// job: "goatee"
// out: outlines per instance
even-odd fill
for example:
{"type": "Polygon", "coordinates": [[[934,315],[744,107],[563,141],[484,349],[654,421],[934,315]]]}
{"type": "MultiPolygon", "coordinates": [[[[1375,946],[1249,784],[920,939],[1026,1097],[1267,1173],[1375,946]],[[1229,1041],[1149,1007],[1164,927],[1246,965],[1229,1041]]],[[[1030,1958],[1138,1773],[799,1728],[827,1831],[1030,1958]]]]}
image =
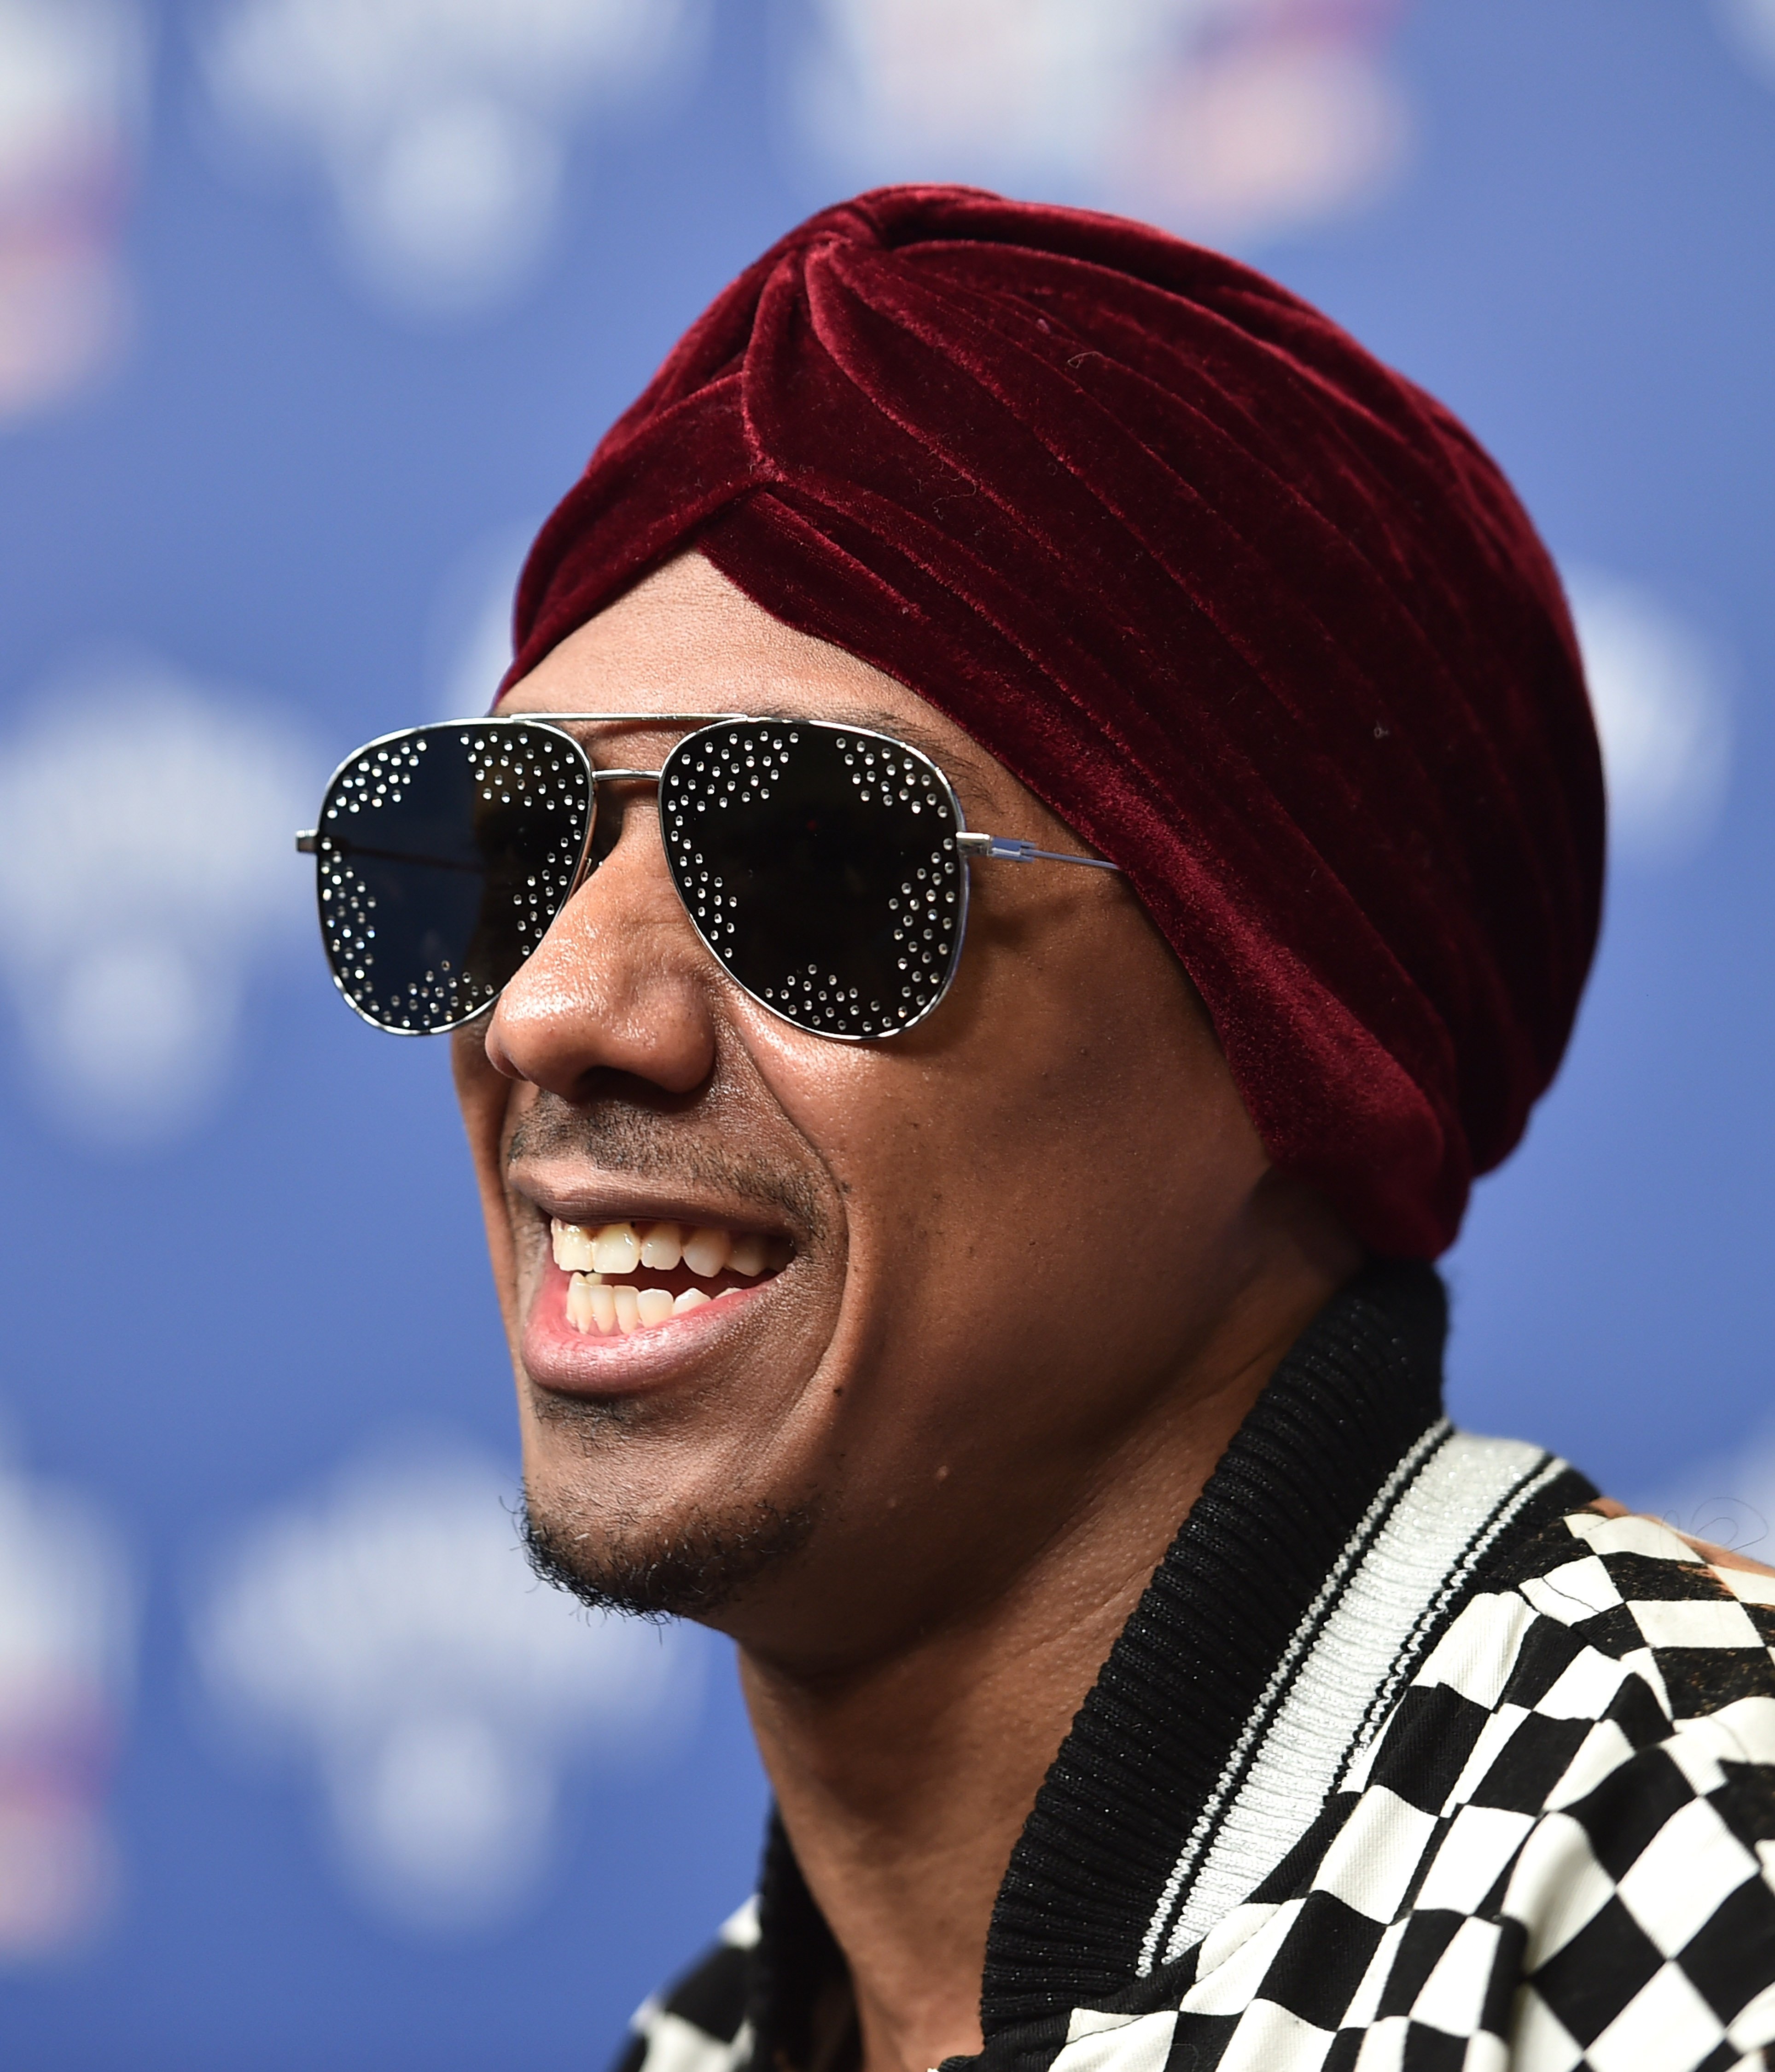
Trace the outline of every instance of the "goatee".
{"type": "Polygon", "coordinates": [[[762,1499],[740,1519],[694,1518],[676,1531],[651,1537],[643,1533],[593,1536],[540,1516],[528,1501],[522,1518],[522,1537],[532,1567],[540,1580],[568,1592],[590,1609],[647,1618],[705,1619],[733,1601],[765,1572],[793,1558],[806,1546],[816,1521],[811,1506],[783,1510],[762,1499]]]}

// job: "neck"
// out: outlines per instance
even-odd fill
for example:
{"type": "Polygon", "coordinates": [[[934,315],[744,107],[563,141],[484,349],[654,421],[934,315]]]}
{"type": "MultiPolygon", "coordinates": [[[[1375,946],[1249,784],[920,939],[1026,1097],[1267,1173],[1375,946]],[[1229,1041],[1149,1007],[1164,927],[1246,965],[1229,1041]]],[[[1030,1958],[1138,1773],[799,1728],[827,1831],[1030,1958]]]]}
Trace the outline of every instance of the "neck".
{"type": "Polygon", "coordinates": [[[1343,1277],[1313,1275],[1261,1309],[1180,1385],[1158,1416],[1092,1474],[1075,1508],[992,1599],[874,1658],[833,1673],[807,1674],[778,1659],[742,1649],[741,1672],[755,1732],[801,1874],[848,1963],[866,2072],[915,2072],[980,2049],[980,2000],[991,1914],[1012,1852],[1077,1711],[1195,1498],[1283,1354],[1343,1277]]]}

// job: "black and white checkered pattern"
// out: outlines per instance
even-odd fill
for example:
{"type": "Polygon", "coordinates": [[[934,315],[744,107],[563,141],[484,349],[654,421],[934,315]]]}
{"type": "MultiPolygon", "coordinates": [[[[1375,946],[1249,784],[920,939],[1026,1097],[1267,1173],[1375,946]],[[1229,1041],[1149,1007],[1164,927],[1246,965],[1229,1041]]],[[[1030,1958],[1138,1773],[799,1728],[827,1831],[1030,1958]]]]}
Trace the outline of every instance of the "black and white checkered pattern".
{"type": "MultiPolygon", "coordinates": [[[[1775,1576],[1705,1566],[1687,1543],[1653,1521],[1582,1512],[1560,1521],[1515,1588],[1476,1594],[1421,1665],[1377,1733],[1355,1753],[1323,1815],[1272,1877],[1222,1918],[1168,1978],[1177,2010],[1144,2017],[1169,2026],[1171,2067],[1463,2067],[1469,2072],[1674,2072],[1761,2063],[1775,2021],[1775,1576]]],[[[1084,2039],[1115,2011],[1078,2011],[1055,2072],[1136,2072],[1084,2039]]]]}
{"type": "MultiPolygon", "coordinates": [[[[1332,1789],[1300,1832],[1272,1836],[1272,1868],[1247,1891],[1182,1912],[1161,1961],[1098,2006],[1073,2007],[1062,2037],[1041,2022],[993,2036],[984,2056],[1036,2072],[1706,2072],[1767,2065],[1775,2012],[1775,1575],[1708,1565],[1686,1541],[1651,1520],[1579,1511],[1536,1532],[1502,1575],[1485,1573],[1378,1718],[1362,1722],[1332,1789]]],[[[750,2058],[742,1974],[756,1925],[749,1916],[730,1924],[725,1947],[672,1996],[637,2016],[634,2072],[738,2072],[750,2058]]],[[[1289,1733],[1286,1708],[1263,1716],[1266,1734],[1289,1733]]]]}

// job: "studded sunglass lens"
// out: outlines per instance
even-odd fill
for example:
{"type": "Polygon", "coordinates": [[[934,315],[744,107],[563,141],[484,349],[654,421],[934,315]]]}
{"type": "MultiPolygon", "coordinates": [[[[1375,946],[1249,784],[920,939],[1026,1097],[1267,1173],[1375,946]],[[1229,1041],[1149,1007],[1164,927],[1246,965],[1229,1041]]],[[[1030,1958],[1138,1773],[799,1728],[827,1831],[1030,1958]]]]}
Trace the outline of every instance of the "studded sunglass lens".
{"type": "Polygon", "coordinates": [[[964,933],[968,878],[955,841],[959,820],[947,780],[924,754],[880,734],[815,723],[748,722],[714,726],[686,739],[668,758],[660,777],[660,820],[668,867],[685,908],[702,939],[745,989],[791,1022],[823,1034],[854,1039],[881,1038],[909,1026],[931,1010],[947,989],[964,933]]]}
{"type": "Polygon", "coordinates": [[[499,718],[417,728],[372,742],[347,760],[328,785],[318,828],[298,843],[317,854],[322,933],[335,982],[354,1009],[377,1026],[397,1034],[433,1034],[463,1025],[487,1008],[540,944],[586,868],[601,783],[658,782],[661,832],[670,877],[693,927],[725,970],[753,997],[796,1026],[840,1040],[880,1039],[914,1026],[940,1002],[954,975],[966,926],[968,856],[1116,869],[1100,859],[1040,850],[1025,841],[967,832],[947,779],[924,754],[880,733],[825,722],[729,717],[698,726],[673,748],[659,771],[594,767],[564,723],[686,724],[709,715],[574,714],[547,721],[499,718]]]}
{"type": "Polygon", "coordinates": [[[594,787],[590,765],[577,743],[553,728],[513,721],[416,729],[369,745],[345,764],[328,787],[315,836],[323,938],[335,980],[351,1005],[379,1027],[399,1033],[437,1033],[466,1022],[491,1002],[538,943],[572,889],[592,826],[594,787]]]}

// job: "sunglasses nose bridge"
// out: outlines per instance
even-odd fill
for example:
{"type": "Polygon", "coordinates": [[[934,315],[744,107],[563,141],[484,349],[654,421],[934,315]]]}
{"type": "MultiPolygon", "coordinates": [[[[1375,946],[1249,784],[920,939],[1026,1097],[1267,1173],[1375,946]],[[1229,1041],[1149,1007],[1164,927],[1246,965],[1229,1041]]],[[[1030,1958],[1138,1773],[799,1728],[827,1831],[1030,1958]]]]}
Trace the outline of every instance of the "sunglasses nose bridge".
{"type": "Polygon", "coordinates": [[[672,1093],[690,1092],[705,1082],[713,1068],[717,1044],[705,955],[690,930],[660,859],[625,832],[614,849],[594,870],[589,868],[530,957],[507,983],[495,1006],[486,1039],[488,1058],[506,1075],[532,1081],[568,1099],[578,1098],[592,1074],[614,1071],[651,1082],[672,1093]]]}
{"type": "Polygon", "coordinates": [[[619,805],[624,790],[618,787],[607,800],[600,796],[605,787],[658,787],[662,771],[614,767],[590,770],[591,793],[582,852],[573,880],[562,901],[562,909],[576,895],[623,837],[627,818],[619,805]],[[612,835],[609,824],[614,808],[618,824],[612,835]],[[601,834],[610,836],[609,841],[601,839],[601,834]]]}

